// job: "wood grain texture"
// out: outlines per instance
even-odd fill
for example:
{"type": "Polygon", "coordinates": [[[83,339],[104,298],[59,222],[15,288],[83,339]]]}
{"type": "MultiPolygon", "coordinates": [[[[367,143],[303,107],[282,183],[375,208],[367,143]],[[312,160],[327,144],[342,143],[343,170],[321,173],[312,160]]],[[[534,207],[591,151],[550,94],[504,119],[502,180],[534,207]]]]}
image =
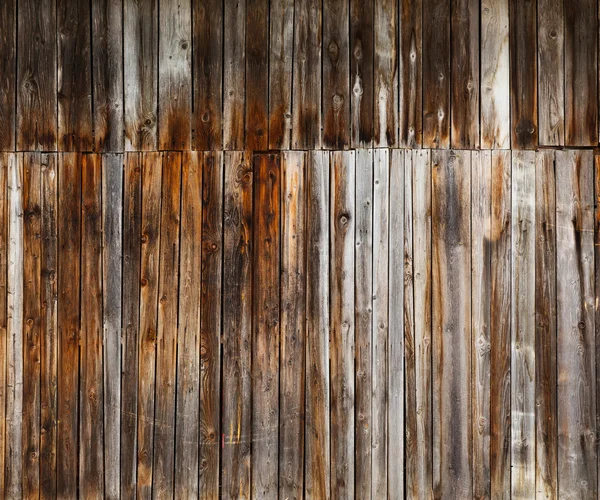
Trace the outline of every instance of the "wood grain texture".
{"type": "Polygon", "coordinates": [[[0,153],[0,437],[0,465],[2,472],[0,476],[0,495],[5,495],[5,461],[6,441],[5,437],[6,421],[7,373],[7,353],[8,345],[7,328],[8,324],[7,297],[8,259],[8,240],[9,236],[8,227],[8,189],[7,184],[9,159],[12,155],[5,153],[0,153]]]}
{"type": "Polygon", "coordinates": [[[17,0],[7,0],[0,5],[0,51],[0,71],[3,76],[0,80],[0,116],[4,117],[0,125],[0,151],[15,151],[16,100],[17,68],[17,31],[16,27],[17,19],[17,0]]]}

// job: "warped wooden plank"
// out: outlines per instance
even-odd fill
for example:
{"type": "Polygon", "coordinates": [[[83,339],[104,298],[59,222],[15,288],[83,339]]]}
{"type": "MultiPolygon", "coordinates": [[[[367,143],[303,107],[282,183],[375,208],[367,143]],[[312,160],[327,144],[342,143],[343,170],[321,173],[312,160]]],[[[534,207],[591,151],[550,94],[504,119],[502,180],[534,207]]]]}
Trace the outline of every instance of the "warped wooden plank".
{"type": "Polygon", "coordinates": [[[344,149],[348,147],[350,142],[350,73],[349,46],[349,5],[347,0],[323,0],[323,45],[325,54],[322,61],[323,131],[323,146],[328,149],[344,149]]]}
{"type": "Polygon", "coordinates": [[[93,147],[92,84],[91,37],[91,3],[86,0],[57,0],[57,79],[58,109],[58,147],[60,151],[91,151],[93,147]]]}
{"type": "Polygon", "coordinates": [[[481,133],[481,147],[492,149],[509,149],[511,144],[510,111],[510,77],[509,68],[510,64],[509,33],[509,0],[481,0],[481,49],[480,59],[481,91],[480,95],[481,103],[480,123],[481,133]]]}
{"type": "Polygon", "coordinates": [[[8,196],[7,182],[8,174],[8,164],[12,155],[7,153],[0,153],[0,471],[0,496],[5,497],[5,460],[6,442],[5,435],[6,425],[7,371],[7,353],[8,345],[7,328],[8,324],[7,297],[7,281],[9,240],[8,196]]]}
{"type": "MultiPolygon", "coordinates": [[[[252,388],[252,497],[265,498],[278,498],[278,433],[274,430],[280,428],[280,409],[278,388],[285,389],[285,383],[281,386],[280,372],[279,329],[281,318],[280,308],[281,238],[280,230],[281,177],[280,156],[275,154],[260,154],[253,157],[254,179],[254,279],[253,283],[252,388]]],[[[293,443],[297,448],[301,443],[293,443]]],[[[283,418],[289,416],[283,412],[283,418]]],[[[281,428],[282,436],[285,431],[281,428]]]]}
{"type": "Polygon", "coordinates": [[[94,119],[93,126],[94,151],[99,152],[109,151],[122,152],[124,144],[123,139],[123,107],[124,103],[123,84],[123,0],[96,0],[91,3],[92,32],[91,36],[92,48],[92,83],[94,119]]]}
{"type": "Polygon", "coordinates": [[[79,445],[79,490],[85,498],[101,496],[104,491],[104,458],[103,371],[103,325],[102,234],[102,183],[101,156],[94,154],[82,155],[81,170],[81,271],[79,353],[80,366],[79,371],[79,445]]]}
{"type": "Polygon", "coordinates": [[[491,256],[491,297],[490,330],[491,351],[490,358],[490,454],[491,497],[497,498],[507,494],[510,490],[511,474],[510,470],[511,396],[510,362],[511,356],[511,326],[510,322],[511,306],[511,216],[512,212],[511,201],[511,151],[493,151],[492,155],[491,256]]]}
{"type": "Polygon", "coordinates": [[[511,99],[510,118],[512,134],[511,146],[515,149],[534,149],[538,144],[537,46],[536,3],[517,0],[509,0],[510,10],[509,44],[510,48],[510,93],[511,99]]]}
{"type": "Polygon", "coordinates": [[[202,260],[200,366],[200,448],[199,453],[200,475],[200,499],[217,499],[219,494],[219,469],[220,423],[221,331],[222,256],[223,242],[223,154],[219,152],[204,153],[203,163],[202,218],[202,260]]]}
{"type": "Polygon", "coordinates": [[[367,147],[371,146],[373,135],[373,69],[374,47],[374,0],[350,0],[350,42],[349,49],[351,54],[350,58],[351,112],[351,147],[367,147]]]}
{"type": "Polygon", "coordinates": [[[357,149],[356,154],[356,185],[355,204],[356,208],[355,231],[355,346],[356,367],[355,388],[355,403],[357,420],[355,424],[355,466],[356,474],[355,481],[356,489],[355,494],[358,499],[371,498],[372,456],[372,420],[371,416],[372,406],[372,358],[371,349],[373,318],[372,302],[373,298],[373,149],[357,149]]]}
{"type": "Polygon", "coordinates": [[[269,118],[268,145],[269,149],[289,149],[291,143],[292,121],[292,77],[294,33],[294,0],[271,0],[269,8],[270,23],[269,42],[269,79],[268,94],[269,118]]]}
{"type": "Polygon", "coordinates": [[[393,0],[375,0],[374,27],[374,53],[373,98],[374,102],[373,109],[374,145],[381,147],[396,147],[398,143],[398,58],[397,43],[398,37],[397,14],[397,2],[393,0]]]}
{"type": "Polygon", "coordinates": [[[558,444],[556,412],[557,396],[556,363],[557,359],[556,344],[557,336],[556,313],[556,216],[555,193],[555,151],[539,151],[536,156],[536,187],[535,238],[536,284],[535,288],[536,346],[535,352],[536,368],[536,494],[545,498],[557,498],[557,458],[558,444]]]}
{"type": "Polygon", "coordinates": [[[80,266],[81,244],[80,234],[81,228],[81,173],[82,155],[78,153],[64,153],[59,155],[57,192],[58,200],[58,290],[58,306],[57,310],[59,343],[58,383],[57,446],[57,497],[71,498],[76,497],[78,469],[78,421],[79,417],[78,390],[80,323],[80,266]]]}
{"type": "Polygon", "coordinates": [[[292,118],[292,149],[320,149],[322,143],[321,136],[321,121],[322,107],[321,90],[322,74],[321,69],[322,23],[321,0],[295,0],[294,15],[295,30],[294,35],[292,118]]]}
{"type": "Polygon", "coordinates": [[[404,147],[417,148],[422,144],[422,71],[423,67],[422,54],[422,0],[402,0],[399,4],[399,113],[398,121],[399,125],[399,146],[404,147]]]}
{"type": "Polygon", "coordinates": [[[57,109],[57,46],[56,41],[57,31],[56,0],[20,0],[17,6],[17,61],[16,146],[17,150],[32,150],[55,151],[57,147],[58,134],[57,109]]]}
{"type": "Polygon", "coordinates": [[[447,148],[450,144],[450,82],[451,78],[450,39],[450,2],[443,0],[423,0],[423,12],[428,13],[422,17],[422,51],[423,125],[423,147],[438,148],[447,148]]]}
{"type": "Polygon", "coordinates": [[[0,4],[0,46],[0,74],[5,75],[0,81],[0,114],[3,118],[0,124],[0,151],[15,151],[15,130],[16,118],[15,114],[16,104],[16,93],[17,75],[16,71],[17,55],[17,31],[16,27],[17,19],[17,0],[7,0],[0,4]]]}
{"type": "Polygon", "coordinates": [[[285,152],[282,159],[281,188],[281,324],[280,418],[279,451],[279,498],[302,498],[304,490],[304,460],[305,378],[306,286],[306,230],[305,226],[306,210],[306,188],[305,161],[307,154],[303,152],[285,152]]]}
{"type": "Polygon", "coordinates": [[[480,35],[479,31],[480,23],[480,0],[453,0],[451,10],[451,30],[453,34],[451,38],[451,96],[450,100],[451,116],[451,144],[452,148],[474,149],[478,148],[480,143],[480,107],[479,103],[480,87],[480,35]]]}
{"type": "Polygon", "coordinates": [[[158,64],[158,0],[142,0],[135,2],[125,1],[123,11],[124,75],[124,113],[125,149],[129,151],[144,150],[155,150],[157,146],[158,64]]]}
{"type": "Polygon", "coordinates": [[[329,292],[329,221],[330,209],[329,198],[330,180],[329,157],[327,152],[313,151],[308,153],[307,166],[307,200],[306,227],[307,237],[306,258],[307,262],[306,305],[306,399],[305,446],[305,495],[326,500],[330,498],[331,471],[330,466],[330,398],[329,327],[330,323],[329,292]]]}
{"type": "Polygon", "coordinates": [[[252,389],[251,370],[252,310],[251,306],[253,266],[253,222],[252,218],[253,196],[253,167],[251,154],[238,152],[226,152],[224,162],[224,180],[223,263],[223,320],[222,374],[227,374],[222,381],[221,436],[221,486],[223,494],[232,497],[249,499],[251,486],[251,464],[252,402],[250,395],[252,389]]]}
{"type": "Polygon", "coordinates": [[[269,82],[269,0],[246,0],[246,60],[246,75],[245,142],[245,148],[249,150],[268,150],[269,82]]]}
{"type": "Polygon", "coordinates": [[[354,497],[354,295],[355,187],[355,152],[336,151],[330,154],[330,177],[331,181],[330,200],[330,356],[330,383],[331,481],[332,496],[345,497],[354,497]]]}
{"type": "Polygon", "coordinates": [[[193,101],[192,129],[193,141],[194,148],[198,150],[217,150],[221,148],[222,142],[222,105],[223,43],[222,37],[223,29],[223,2],[219,0],[198,0],[193,3],[192,11],[193,19],[193,101]]]}
{"type": "Polygon", "coordinates": [[[511,496],[519,498],[533,498],[535,494],[535,447],[529,443],[535,443],[535,333],[535,151],[514,151],[512,159],[512,212],[511,216],[512,250],[511,265],[512,269],[511,340],[511,385],[511,496]]]}
{"type": "Polygon", "coordinates": [[[234,2],[224,2],[224,44],[223,48],[224,52],[223,101],[223,148],[229,150],[240,150],[244,148],[245,144],[244,129],[245,131],[244,114],[246,103],[246,89],[245,85],[246,71],[246,53],[245,49],[246,29],[246,0],[242,0],[234,2]]]}
{"type": "Polygon", "coordinates": [[[192,79],[192,30],[191,21],[192,9],[191,2],[183,2],[171,0],[159,0],[158,51],[158,141],[160,150],[185,150],[191,148],[192,79]]]}
{"type": "Polygon", "coordinates": [[[539,141],[540,145],[560,146],[564,144],[565,124],[565,56],[564,37],[565,33],[564,2],[559,0],[538,0],[537,19],[538,32],[537,36],[538,48],[537,55],[538,61],[539,141]]]}
{"type": "Polygon", "coordinates": [[[565,94],[564,98],[565,108],[565,144],[571,146],[598,146],[598,3],[593,0],[579,0],[564,3],[564,76],[565,94]]]}
{"type": "Polygon", "coordinates": [[[122,295],[122,271],[123,203],[123,154],[107,154],[102,157],[102,286],[103,295],[102,310],[103,333],[104,423],[104,495],[109,498],[119,498],[120,463],[117,457],[121,456],[120,438],[121,426],[121,362],[122,358],[121,339],[121,321],[123,308],[122,295]],[[105,457],[112,457],[108,461],[105,457]]]}
{"type": "Polygon", "coordinates": [[[560,497],[574,496],[589,499],[597,498],[598,482],[596,435],[596,378],[594,371],[596,363],[595,350],[593,213],[592,208],[594,204],[593,151],[556,151],[556,251],[557,343],[558,461],[558,493],[560,497]]]}

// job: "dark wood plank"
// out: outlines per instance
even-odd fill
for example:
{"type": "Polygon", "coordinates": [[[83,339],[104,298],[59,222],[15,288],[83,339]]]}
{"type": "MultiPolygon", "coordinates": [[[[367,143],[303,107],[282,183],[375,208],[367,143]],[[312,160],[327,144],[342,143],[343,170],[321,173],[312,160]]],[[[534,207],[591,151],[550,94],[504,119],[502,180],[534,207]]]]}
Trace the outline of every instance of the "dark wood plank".
{"type": "MultiPolygon", "coordinates": [[[[594,245],[595,253],[595,263],[600,262],[600,155],[595,151],[594,162],[594,170],[595,188],[594,192],[595,202],[594,245]]],[[[597,403],[600,399],[600,370],[596,367],[596,422],[600,422],[600,404],[597,403]]],[[[595,295],[597,298],[600,294],[600,266],[595,265],[595,295]]],[[[597,339],[600,323],[600,308],[595,306],[595,333],[597,339]]],[[[596,341],[596,347],[595,354],[597,363],[600,358],[600,343],[596,341]]],[[[598,477],[600,477],[600,461],[598,467],[598,477]]]]}
{"type": "Polygon", "coordinates": [[[221,361],[221,310],[223,246],[223,154],[219,152],[204,153],[203,165],[202,218],[202,274],[200,359],[201,363],[200,382],[200,448],[199,453],[200,475],[200,499],[217,499],[219,494],[220,421],[221,403],[220,399],[221,361]]]}
{"type": "Polygon", "coordinates": [[[172,0],[159,0],[158,55],[158,124],[159,148],[165,150],[185,150],[191,148],[192,78],[192,3],[172,0]]]}
{"type": "Polygon", "coordinates": [[[350,0],[350,53],[351,117],[351,147],[367,147],[371,146],[373,135],[373,112],[374,108],[373,93],[374,19],[374,0],[350,0]]]}
{"type": "Polygon", "coordinates": [[[0,4],[0,74],[4,75],[0,80],[0,114],[3,118],[0,124],[0,151],[15,151],[15,130],[16,118],[15,114],[16,104],[16,91],[17,75],[16,71],[17,53],[17,5],[16,0],[7,0],[0,4]]]}
{"type": "Polygon", "coordinates": [[[5,496],[5,461],[6,441],[5,437],[6,421],[6,415],[7,381],[6,377],[8,340],[7,335],[8,318],[7,309],[7,281],[9,240],[8,221],[8,193],[7,184],[9,159],[14,155],[6,153],[0,153],[0,437],[0,470],[4,471],[0,475],[0,496],[5,496]]]}
{"type": "Polygon", "coordinates": [[[330,174],[328,153],[317,151],[308,152],[307,169],[307,206],[306,221],[307,241],[306,254],[307,262],[306,277],[306,411],[305,440],[305,496],[326,500],[330,498],[331,471],[330,466],[330,415],[329,326],[330,322],[329,293],[329,219],[330,209],[329,200],[330,174]]]}
{"type": "Polygon", "coordinates": [[[511,103],[510,114],[512,139],[511,147],[515,149],[534,149],[538,144],[537,69],[537,29],[536,2],[531,1],[509,0],[510,8],[509,12],[510,24],[509,30],[510,64],[510,87],[511,103]]]}
{"type": "Polygon", "coordinates": [[[57,0],[57,83],[58,105],[58,147],[60,151],[91,151],[93,147],[92,82],[91,37],[91,3],[87,0],[57,0]]]}
{"type": "Polygon", "coordinates": [[[93,106],[94,116],[93,145],[94,151],[101,152],[108,151],[119,152],[123,151],[123,111],[124,107],[123,76],[123,0],[95,0],[91,2],[92,28],[92,61],[93,69],[92,76],[93,106]]]}
{"type": "Polygon", "coordinates": [[[451,66],[450,53],[450,2],[445,0],[423,0],[423,12],[428,14],[423,16],[422,23],[423,36],[422,43],[423,58],[422,65],[423,107],[423,147],[438,148],[447,148],[450,144],[450,94],[451,66]]]}
{"type": "Polygon", "coordinates": [[[321,69],[322,23],[321,0],[295,0],[294,21],[295,28],[294,37],[292,118],[292,149],[319,149],[322,143],[321,136],[321,121],[322,107],[321,90],[322,74],[321,69]]]}
{"type": "Polygon", "coordinates": [[[225,157],[224,227],[223,266],[223,330],[222,373],[228,375],[222,379],[221,440],[221,482],[222,494],[231,497],[249,499],[251,486],[251,463],[252,401],[250,396],[252,388],[251,370],[252,314],[251,308],[253,264],[253,167],[251,155],[239,152],[226,152],[225,157]]]}
{"type": "Polygon", "coordinates": [[[591,0],[576,0],[564,3],[564,36],[565,118],[565,144],[571,146],[598,146],[598,2],[591,0]]]}
{"type": "Polygon", "coordinates": [[[34,150],[55,151],[57,147],[58,132],[57,113],[57,46],[56,41],[57,31],[56,0],[22,0],[18,2],[17,17],[17,77],[16,144],[17,150],[34,150]]]}
{"type": "MultiPolygon", "coordinates": [[[[323,0],[323,49],[324,53],[322,63],[323,147],[329,149],[343,149],[348,147],[350,143],[350,71],[349,48],[349,5],[347,0],[323,0]]],[[[315,143],[315,138],[310,138],[311,142],[315,143]]]]}

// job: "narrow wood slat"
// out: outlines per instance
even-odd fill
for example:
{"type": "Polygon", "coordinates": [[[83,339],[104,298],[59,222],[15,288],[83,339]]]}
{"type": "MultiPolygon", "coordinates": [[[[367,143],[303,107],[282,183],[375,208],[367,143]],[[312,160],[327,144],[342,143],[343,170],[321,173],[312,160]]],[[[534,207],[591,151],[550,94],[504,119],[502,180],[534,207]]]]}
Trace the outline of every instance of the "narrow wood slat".
{"type": "Polygon", "coordinates": [[[557,345],[558,461],[558,493],[560,497],[577,496],[581,498],[597,498],[598,490],[596,432],[596,377],[594,373],[596,364],[595,351],[593,213],[592,208],[594,204],[593,155],[592,151],[556,151],[556,247],[557,345]]]}
{"type": "Polygon", "coordinates": [[[306,277],[306,411],[305,440],[305,496],[319,498],[326,500],[330,498],[331,471],[330,466],[330,387],[329,338],[330,315],[329,300],[329,258],[330,174],[328,153],[317,151],[308,152],[307,167],[307,200],[306,227],[307,237],[306,258],[307,262],[306,277]]]}
{"type": "Polygon", "coordinates": [[[281,186],[281,319],[280,388],[279,480],[279,498],[302,498],[304,490],[305,378],[306,286],[306,190],[305,161],[307,154],[303,152],[285,152],[282,159],[281,186]]]}
{"type": "Polygon", "coordinates": [[[7,153],[0,153],[0,437],[0,470],[4,471],[0,475],[0,496],[5,496],[5,462],[6,440],[5,436],[6,424],[7,374],[8,332],[7,290],[9,239],[8,187],[7,183],[9,162],[12,155],[7,153]]]}
{"type": "MultiPolygon", "coordinates": [[[[594,188],[595,210],[594,235],[595,263],[600,262],[600,171],[600,155],[595,152],[594,161],[594,188]]],[[[597,367],[596,372],[596,422],[600,422],[600,404],[597,403],[600,399],[600,371],[597,367]]],[[[595,296],[598,297],[600,293],[600,266],[595,265],[595,296]]],[[[600,307],[596,306],[594,310],[595,312],[595,332],[597,337],[600,324],[600,307]]],[[[600,342],[596,342],[596,346],[595,353],[597,363],[600,358],[600,342]]],[[[600,462],[599,460],[597,474],[600,479],[600,462]]]]}
{"type": "MultiPolygon", "coordinates": [[[[252,328],[252,497],[265,498],[278,498],[278,446],[279,432],[284,433],[283,427],[278,433],[280,416],[279,388],[285,389],[285,382],[281,388],[279,368],[280,364],[280,304],[281,239],[280,226],[281,180],[280,157],[274,154],[260,154],[253,157],[254,173],[254,267],[252,328]]],[[[283,408],[283,418],[288,417],[283,408]]],[[[285,341],[281,347],[285,350],[285,341]]],[[[295,442],[296,447],[301,445],[295,442]]]]}
{"type": "Polygon", "coordinates": [[[221,433],[221,487],[224,496],[249,499],[251,486],[251,434],[252,430],[251,365],[252,317],[253,237],[253,167],[251,155],[239,152],[225,152],[224,172],[223,271],[223,320],[222,384],[221,433]]]}
{"type": "Polygon", "coordinates": [[[165,150],[185,150],[191,148],[192,75],[192,7],[190,2],[183,2],[171,0],[159,0],[158,53],[158,110],[159,148],[165,150]]]}
{"type": "Polygon", "coordinates": [[[511,265],[512,269],[511,340],[511,386],[511,495],[520,498],[533,498],[535,494],[535,447],[530,444],[535,442],[535,371],[536,367],[535,350],[535,152],[525,151],[514,151],[512,161],[512,212],[511,216],[512,250],[511,265]]]}
{"type": "Polygon", "coordinates": [[[16,0],[7,0],[0,4],[0,33],[2,33],[0,40],[0,73],[5,75],[0,84],[0,114],[3,118],[0,124],[0,151],[15,151],[15,129],[16,119],[15,112],[16,106],[17,64],[17,4],[16,0]]]}
{"type": "Polygon", "coordinates": [[[355,469],[354,451],[354,285],[355,197],[355,151],[345,152],[336,151],[330,154],[330,176],[331,180],[330,199],[330,328],[330,397],[331,413],[330,417],[331,447],[331,495],[341,497],[353,497],[355,469]]]}
{"type": "Polygon", "coordinates": [[[32,150],[55,151],[57,147],[58,134],[57,109],[57,9],[55,0],[20,0],[17,7],[17,42],[16,123],[16,150],[32,150]]]}

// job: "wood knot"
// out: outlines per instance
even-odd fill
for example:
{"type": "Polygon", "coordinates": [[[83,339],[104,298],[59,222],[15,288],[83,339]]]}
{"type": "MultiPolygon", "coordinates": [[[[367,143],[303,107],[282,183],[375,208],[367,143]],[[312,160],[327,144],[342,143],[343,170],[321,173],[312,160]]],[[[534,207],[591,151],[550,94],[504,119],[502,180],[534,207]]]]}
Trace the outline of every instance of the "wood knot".
{"type": "Polygon", "coordinates": [[[328,47],[328,51],[330,59],[334,62],[338,61],[339,55],[339,48],[338,44],[334,41],[331,41],[328,47]]]}

